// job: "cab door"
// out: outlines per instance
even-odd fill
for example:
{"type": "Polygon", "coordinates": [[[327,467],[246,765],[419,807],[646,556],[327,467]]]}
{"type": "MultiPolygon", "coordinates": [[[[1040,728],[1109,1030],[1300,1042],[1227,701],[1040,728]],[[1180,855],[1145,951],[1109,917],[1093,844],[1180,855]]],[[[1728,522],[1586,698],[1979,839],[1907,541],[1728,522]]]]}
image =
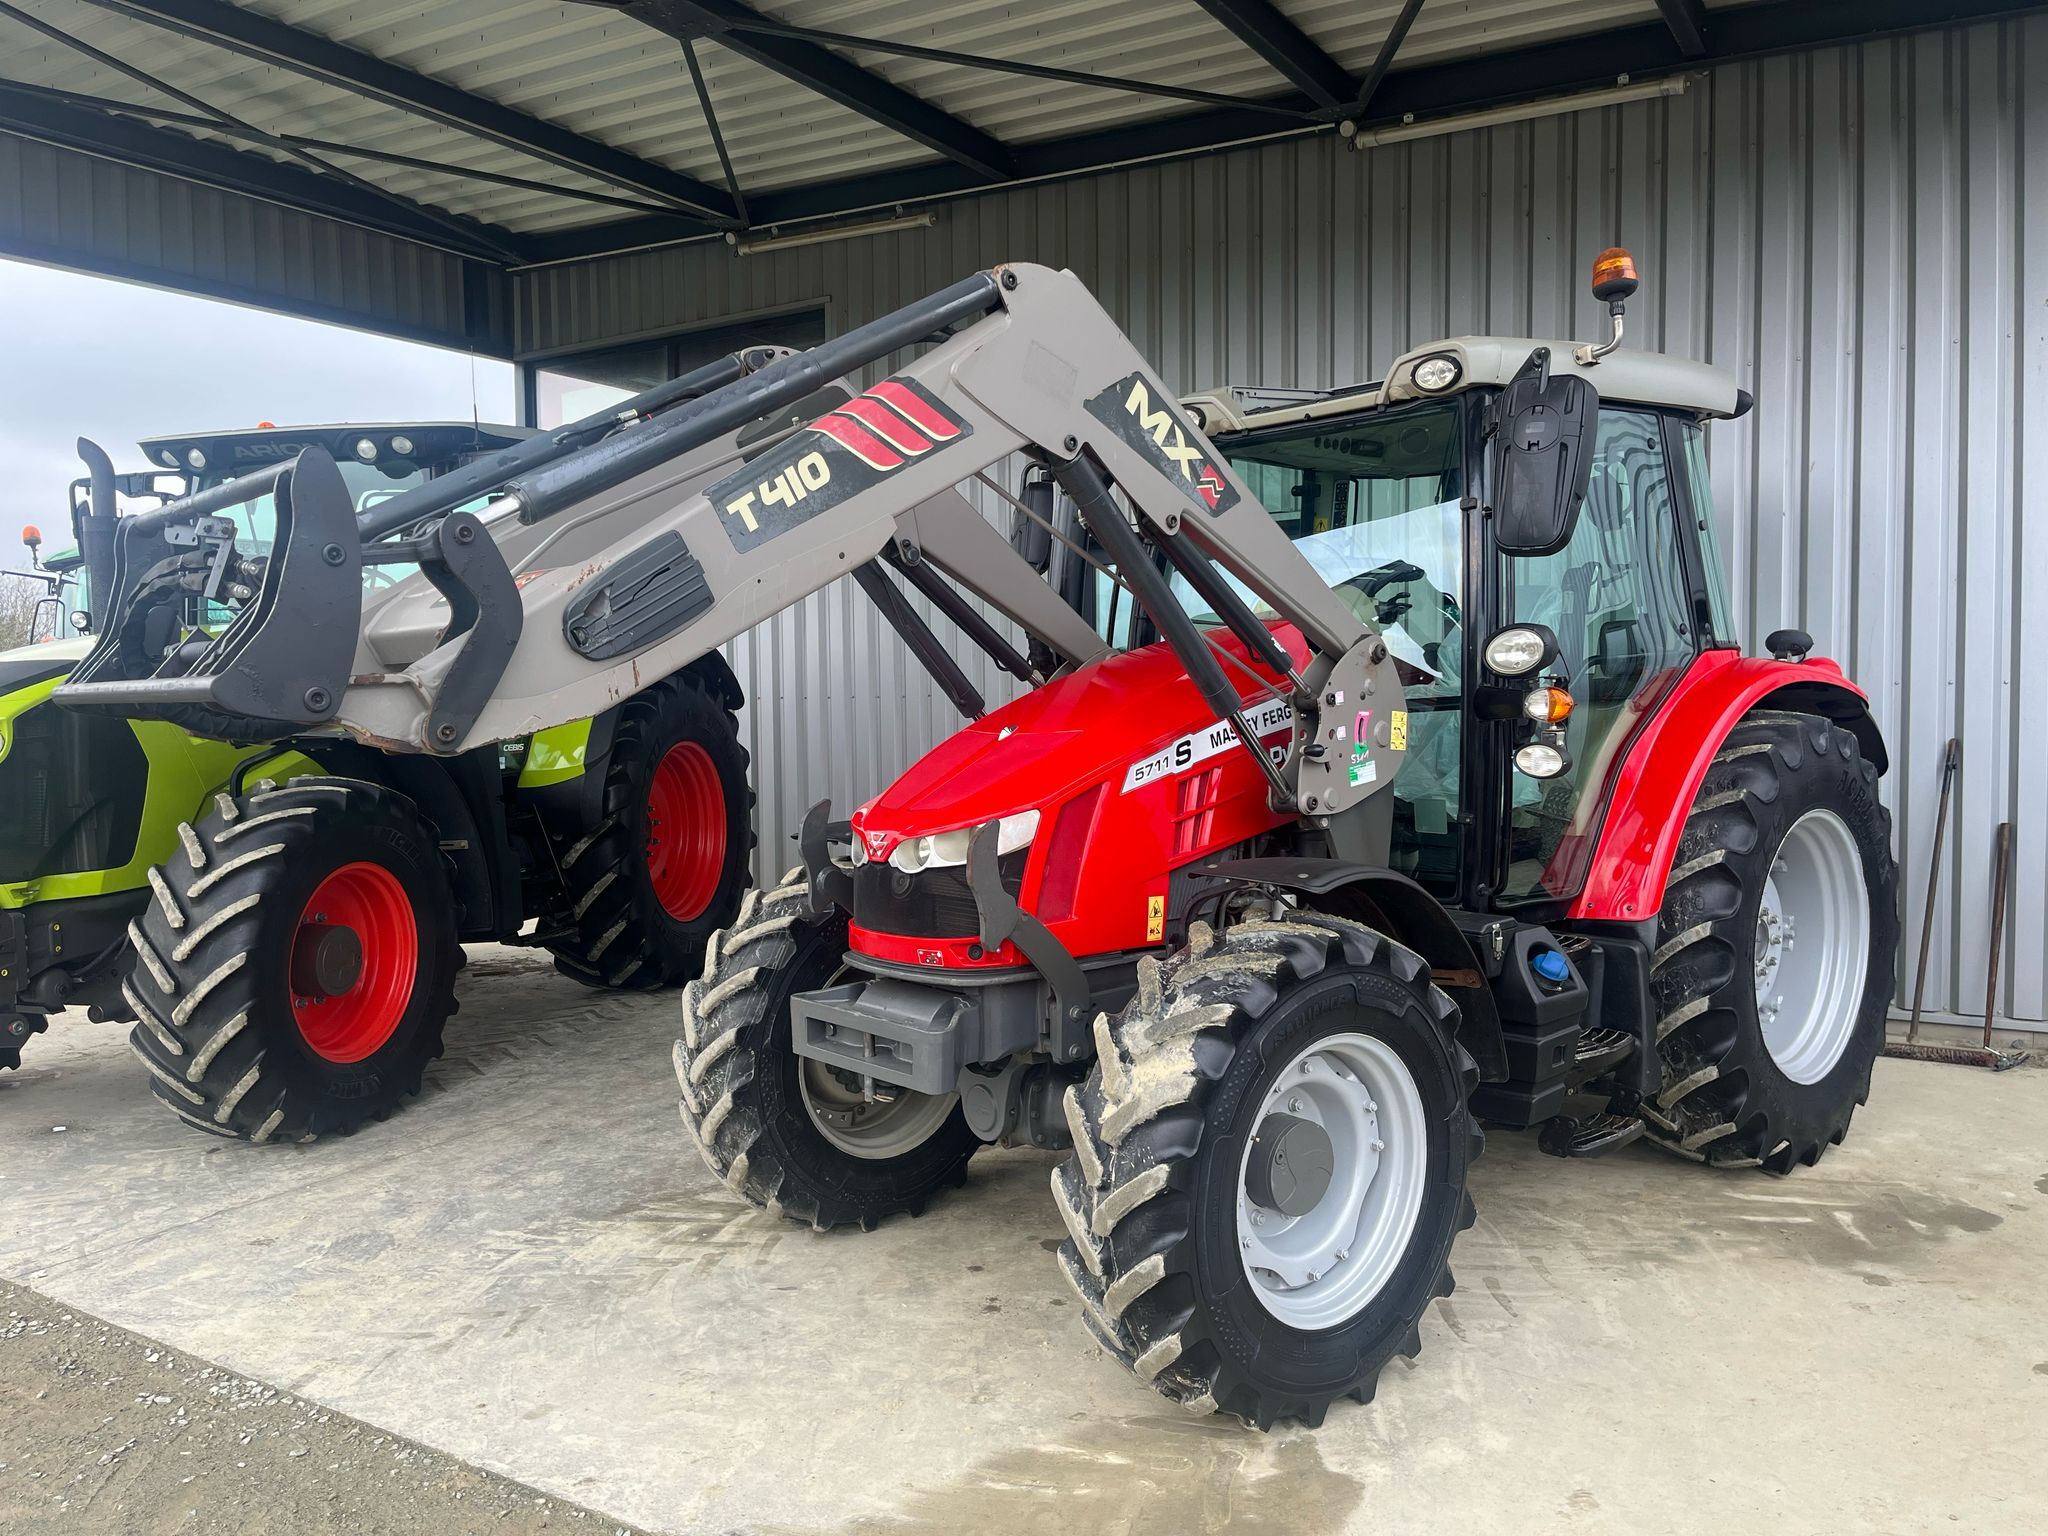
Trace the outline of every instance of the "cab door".
{"type": "Polygon", "coordinates": [[[1506,834],[1496,852],[1496,904],[1507,906],[1570,898],[1583,883],[1612,777],[1628,743],[1701,650],[1704,640],[1695,538],[1684,492],[1683,437],[1661,411],[1602,403],[1587,497],[1569,544],[1550,556],[1495,559],[1500,576],[1501,622],[1546,625],[1558,636],[1561,672],[1576,703],[1564,729],[1569,768],[1548,781],[1529,778],[1512,768],[1513,729],[1499,731],[1506,834]]]}

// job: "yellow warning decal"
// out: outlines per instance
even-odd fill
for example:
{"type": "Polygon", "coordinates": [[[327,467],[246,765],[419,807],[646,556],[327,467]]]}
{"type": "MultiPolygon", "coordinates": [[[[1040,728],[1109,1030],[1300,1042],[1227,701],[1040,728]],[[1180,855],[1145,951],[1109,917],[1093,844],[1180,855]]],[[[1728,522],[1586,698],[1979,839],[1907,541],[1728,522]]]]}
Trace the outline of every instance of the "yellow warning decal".
{"type": "Polygon", "coordinates": [[[1396,751],[1405,751],[1407,747],[1408,721],[1408,712],[1404,710],[1391,710],[1390,714],[1389,729],[1389,749],[1396,751]]]}
{"type": "Polygon", "coordinates": [[[1147,940],[1151,942],[1163,941],[1164,933],[1165,897],[1160,895],[1149,896],[1147,902],[1147,940]]]}

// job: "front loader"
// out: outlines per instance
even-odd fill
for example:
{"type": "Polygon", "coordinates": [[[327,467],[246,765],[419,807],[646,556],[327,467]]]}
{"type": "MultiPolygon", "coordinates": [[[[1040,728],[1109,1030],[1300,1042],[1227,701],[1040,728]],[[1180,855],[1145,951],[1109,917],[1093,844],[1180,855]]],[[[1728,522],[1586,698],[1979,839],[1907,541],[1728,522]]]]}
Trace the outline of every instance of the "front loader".
{"type": "MultiPolygon", "coordinates": [[[[743,700],[736,677],[715,655],[654,687],[455,760],[391,757],[335,735],[300,740],[249,721],[213,739],[170,716],[63,710],[50,700],[87,651],[76,641],[0,657],[0,794],[20,810],[0,851],[0,1067],[19,1063],[18,1044],[67,1004],[137,1024],[131,1038],[158,1098],[190,1124],[218,1135],[298,1141],[383,1118],[414,1091],[440,1048],[463,941],[494,940],[545,947],[561,972],[596,988],[675,986],[700,970],[707,934],[730,920],[748,876],[752,800],[735,715],[743,700]]],[[[82,630],[107,620],[130,656],[195,652],[232,625],[290,541],[293,463],[318,463],[332,518],[371,556],[355,564],[365,610],[376,611],[417,570],[402,558],[410,538],[474,504],[509,467],[575,451],[774,355],[736,357],[550,435],[463,421],[275,427],[149,438],[140,445],[153,470],[116,476],[104,452],[81,441],[89,473],[72,489],[79,555],[51,563],[75,572],[82,630]],[[115,516],[116,496],[179,498],[170,508],[115,516]]],[[[324,620],[318,609],[286,603],[279,635],[324,620]]]]}
{"type": "MultiPolygon", "coordinates": [[[[803,821],[801,869],[747,898],[685,993],[675,1061],[684,1118],[712,1170],[741,1198],[821,1229],[917,1213],[988,1143],[1064,1150],[1051,1190],[1067,1232],[1059,1259],[1104,1350],[1172,1400],[1265,1425],[1364,1398],[1443,1293],[1483,1123],[1538,1128],[1546,1151],[1592,1156],[1650,1132],[1695,1160],[1788,1169],[1839,1139],[1866,1086],[1890,971],[1892,864],[1873,784],[1884,757],[1859,693],[1788,631],[1768,662],[1736,654],[1709,561],[1697,428],[1747,407],[1730,380],[1700,366],[1556,343],[1466,337],[1401,359],[1384,385],[1347,396],[1172,398],[1071,273],[1001,266],[552,466],[507,479],[460,549],[448,524],[419,555],[452,613],[424,600],[322,633],[301,668],[235,672],[264,651],[265,597],[203,653],[139,667],[104,641],[72,704],[167,712],[222,730],[256,707],[402,755],[459,754],[559,716],[592,690],[640,690],[843,573],[853,574],[972,722],[843,821],[820,804],[803,821]],[[1032,691],[991,712],[898,586],[909,584],[1032,691]],[[832,383],[920,342],[931,348],[857,395],[832,383]],[[972,480],[1014,507],[1007,538],[958,494],[972,480]],[[633,638],[615,650],[592,638],[593,604],[633,638]],[[1031,466],[1016,497],[990,474],[1018,454],[1031,466]],[[965,593],[1022,631],[1021,650],[965,593]]],[[[1610,261],[1603,295],[1619,310],[1634,279],[1610,261]]]]}

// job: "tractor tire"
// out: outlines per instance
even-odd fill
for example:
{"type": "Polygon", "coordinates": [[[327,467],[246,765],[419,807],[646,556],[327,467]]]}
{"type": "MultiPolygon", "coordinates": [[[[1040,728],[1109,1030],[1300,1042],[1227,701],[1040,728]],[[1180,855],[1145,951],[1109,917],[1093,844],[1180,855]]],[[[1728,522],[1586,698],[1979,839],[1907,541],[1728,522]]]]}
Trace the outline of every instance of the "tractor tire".
{"type": "Polygon", "coordinates": [[[753,834],[747,751],[739,740],[737,718],[692,676],[674,676],[621,705],[594,826],[553,830],[566,901],[566,921],[547,942],[559,972],[590,987],[644,991],[678,985],[700,974],[709,936],[732,921],[748,883],[753,834]]]}
{"type": "Polygon", "coordinates": [[[1878,800],[1878,773],[1850,732],[1819,716],[1762,711],[1743,718],[1719,750],[1690,810],[1660,912],[1651,983],[1661,1068],[1661,1089],[1640,1107],[1651,1139],[1700,1162],[1787,1173],[1843,1140],[1856,1107],[1867,1100],[1873,1061],[1882,1049],[1897,939],[1896,868],[1890,848],[1890,817],[1878,800]]]}
{"type": "MultiPolygon", "coordinates": [[[[1229,1413],[1263,1430],[1290,1418],[1315,1426],[1340,1396],[1368,1403],[1391,1356],[1418,1354],[1420,1320],[1433,1299],[1452,1293],[1452,1241],[1476,1218],[1465,1180],[1484,1140],[1466,1105],[1477,1069],[1454,1038],[1458,1014],[1418,955],[1350,920],[1300,911],[1281,921],[1246,921],[1218,935],[1198,922],[1176,956],[1140,961],[1138,993],[1115,1019],[1097,1016],[1095,1067],[1065,1098],[1074,1151],[1053,1171],[1052,1191],[1068,1232],[1058,1254],[1093,1336],[1124,1366],[1185,1409],[1229,1413]],[[1321,1127],[1322,1191],[1307,1176],[1281,1193],[1290,1144],[1307,1118],[1321,1127]]],[[[1292,1167],[1316,1163],[1313,1146],[1292,1167]]]]}
{"type": "Polygon", "coordinates": [[[715,936],[704,975],[683,990],[681,1036],[673,1052],[683,1118],[712,1172],[738,1196],[763,1209],[822,1231],[848,1225],[871,1231],[881,1219],[898,1213],[921,1214],[933,1193],[965,1182],[967,1162],[982,1145],[966,1122],[956,1097],[905,1093],[892,1104],[865,1105],[821,1064],[801,1058],[793,1051],[788,1003],[792,994],[825,986],[840,969],[847,942],[846,914],[811,915],[802,873],[793,872],[776,891],[748,891],[732,929],[715,936]]]}
{"type": "Polygon", "coordinates": [[[279,788],[265,782],[241,798],[221,793],[198,823],[180,826],[181,851],[151,873],[153,900],[129,929],[136,961],[123,995],[138,1017],[130,1042],[150,1074],[153,1092],[188,1125],[216,1135],[260,1143],[309,1141],[328,1133],[349,1134],[367,1119],[383,1119],[419,1089],[426,1065],[441,1055],[443,1025],[456,1008],[452,984],[462,961],[448,876],[436,837],[407,798],[377,784],[306,776],[279,788]]]}

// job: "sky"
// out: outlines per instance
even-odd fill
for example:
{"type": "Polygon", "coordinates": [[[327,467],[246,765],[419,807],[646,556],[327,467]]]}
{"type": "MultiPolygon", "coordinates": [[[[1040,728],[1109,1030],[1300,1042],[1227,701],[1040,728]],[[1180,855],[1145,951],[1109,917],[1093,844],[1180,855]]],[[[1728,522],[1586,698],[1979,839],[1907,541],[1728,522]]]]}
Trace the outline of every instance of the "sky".
{"type": "Polygon", "coordinates": [[[499,361],[129,283],[0,259],[0,564],[15,564],[19,526],[34,522],[44,529],[47,548],[69,544],[66,489],[83,471],[73,446],[82,434],[108,450],[117,471],[146,467],[135,442],[146,436],[253,426],[265,420],[285,425],[379,420],[470,419],[505,422],[515,419],[513,368],[499,361]]]}

